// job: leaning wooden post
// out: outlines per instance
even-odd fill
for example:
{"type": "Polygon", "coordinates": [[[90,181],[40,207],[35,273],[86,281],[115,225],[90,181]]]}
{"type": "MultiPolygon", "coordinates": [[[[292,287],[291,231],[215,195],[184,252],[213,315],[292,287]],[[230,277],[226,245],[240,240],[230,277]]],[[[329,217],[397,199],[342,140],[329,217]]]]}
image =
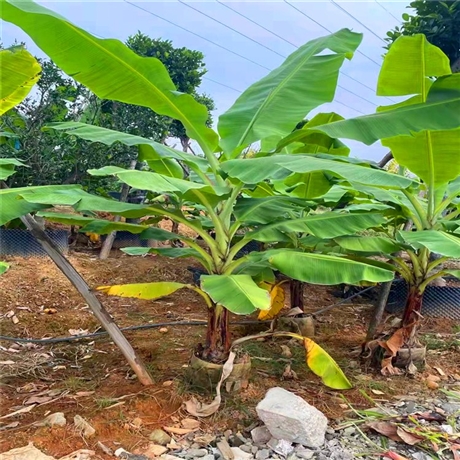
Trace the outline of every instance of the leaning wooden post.
{"type": "MultiPolygon", "coordinates": [[[[117,232],[113,231],[109,234],[108,234],[102,246],[99,257],[102,261],[109,257],[117,232]]],[[[130,188],[125,182],[122,186],[120,198],[119,202],[126,202],[130,188]]],[[[137,160],[132,160],[129,169],[135,169],[137,164],[137,160]]],[[[118,222],[121,220],[121,216],[117,215],[114,218],[114,222],[118,222]]]]}
{"type": "Polygon", "coordinates": [[[21,217],[21,220],[60,270],[74,286],[84,299],[96,317],[125,357],[141,383],[144,385],[150,385],[154,383],[152,378],[145,367],[141,359],[136,353],[111,316],[98,300],[85,281],[50,238],[40,227],[32,216],[29,214],[21,217]]]}

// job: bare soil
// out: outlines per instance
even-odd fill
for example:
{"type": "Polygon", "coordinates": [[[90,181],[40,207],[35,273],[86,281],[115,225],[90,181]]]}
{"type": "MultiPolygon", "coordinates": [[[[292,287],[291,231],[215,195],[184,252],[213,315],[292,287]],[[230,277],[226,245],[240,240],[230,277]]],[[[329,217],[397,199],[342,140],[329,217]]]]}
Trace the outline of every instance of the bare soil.
{"type": "MultiPolygon", "coordinates": [[[[21,408],[30,397],[48,391],[49,400],[37,404],[30,412],[0,419],[0,429],[11,422],[19,422],[17,426],[0,431],[0,452],[25,445],[30,441],[47,454],[59,457],[81,448],[93,448],[104,459],[110,458],[96,448],[97,440],[114,449],[121,447],[131,451],[148,442],[148,435],[154,428],[174,425],[187,415],[181,404],[193,395],[208,401],[213,397],[190,385],[187,373],[191,351],[205,336],[204,326],[167,326],[167,331],[158,328],[130,332],[126,335],[145,362],[156,383],[148,389],[139,384],[116,347],[106,338],[42,346],[22,345],[0,340],[0,358],[3,381],[0,386],[1,418],[21,408]],[[37,427],[32,424],[55,412],[64,412],[68,422],[65,427],[37,427]],[[78,413],[97,430],[94,438],[84,439],[73,427],[73,418],[78,413]]],[[[362,299],[333,309],[317,317],[315,340],[335,358],[356,387],[342,394],[357,408],[370,406],[362,390],[375,399],[390,400],[400,395],[415,394],[433,395],[434,391],[428,389],[425,380],[429,374],[440,374],[435,368],[441,369],[447,379],[459,374],[460,351],[454,334],[459,332],[460,325],[450,320],[425,320],[422,331],[429,348],[427,368],[414,377],[384,377],[370,369],[363,369],[356,354],[363,342],[372,306],[362,299]]],[[[98,330],[99,325],[75,289],[48,259],[8,258],[12,268],[0,278],[0,327],[2,336],[33,338],[70,336],[69,329],[98,330]],[[12,310],[18,321],[13,322],[12,310]]],[[[305,366],[302,347],[282,340],[249,343],[245,348],[254,360],[250,385],[240,393],[225,397],[222,408],[216,415],[202,421],[203,431],[222,432],[227,428],[243,429],[255,421],[255,406],[271,386],[282,386],[300,395],[327,415],[333,423],[346,417],[348,408],[338,392],[326,388],[305,366]],[[280,360],[282,344],[288,344],[294,356],[292,367],[298,375],[298,380],[282,379],[286,363],[280,360]]],[[[166,280],[192,282],[191,274],[187,269],[194,262],[186,259],[171,260],[157,256],[131,257],[114,250],[110,259],[101,262],[95,252],[73,253],[68,257],[92,288],[105,285],[166,280]]],[[[121,327],[177,321],[206,319],[206,309],[200,297],[185,290],[156,302],[97,295],[121,327]]],[[[309,313],[339,301],[332,294],[333,288],[306,285],[305,302],[309,313]]],[[[265,329],[263,325],[233,327],[234,338],[265,329]]]]}

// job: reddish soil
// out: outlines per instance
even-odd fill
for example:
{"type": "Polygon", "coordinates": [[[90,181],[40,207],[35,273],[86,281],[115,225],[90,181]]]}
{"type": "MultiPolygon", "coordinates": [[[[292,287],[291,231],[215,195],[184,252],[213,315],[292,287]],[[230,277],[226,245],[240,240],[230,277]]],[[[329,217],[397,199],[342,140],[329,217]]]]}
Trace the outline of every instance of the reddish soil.
{"type": "MultiPolygon", "coordinates": [[[[125,333],[145,362],[156,383],[147,389],[138,383],[121,354],[107,338],[36,347],[15,345],[11,342],[0,341],[0,363],[13,361],[14,365],[0,364],[4,382],[0,385],[1,417],[18,410],[28,398],[47,390],[60,390],[52,399],[36,406],[30,412],[1,419],[0,427],[18,421],[18,426],[0,432],[0,452],[26,445],[30,440],[43,451],[58,458],[80,448],[93,448],[103,458],[110,458],[96,448],[97,440],[114,449],[121,447],[131,451],[148,441],[148,434],[157,427],[174,425],[187,415],[181,403],[194,395],[209,401],[214,395],[200,393],[188,384],[187,365],[193,348],[204,339],[204,326],[169,327],[161,333],[158,328],[125,333]],[[31,424],[54,412],[63,412],[69,424],[61,428],[36,427],[31,424]],[[96,436],[86,441],[73,427],[73,416],[78,413],[96,428],[96,436]]],[[[372,305],[358,301],[330,310],[317,318],[316,341],[336,359],[356,388],[342,394],[357,408],[369,407],[369,403],[359,390],[364,390],[373,398],[388,399],[409,393],[430,393],[425,384],[426,375],[439,373],[433,367],[443,369],[446,379],[456,378],[460,356],[458,344],[452,337],[459,329],[459,325],[447,320],[427,320],[422,327],[429,345],[427,369],[414,377],[384,377],[370,370],[363,369],[353,351],[359,349],[364,337],[372,305]]],[[[83,329],[93,333],[99,326],[83,300],[49,259],[8,258],[12,268],[0,278],[0,326],[2,335],[27,338],[58,337],[70,336],[69,329],[83,329]],[[6,314],[13,310],[18,320],[16,324],[6,314]]],[[[289,345],[294,355],[293,368],[299,376],[299,380],[282,380],[285,363],[279,362],[282,341],[253,342],[245,348],[254,359],[250,385],[239,394],[226,396],[221,410],[214,416],[202,421],[203,431],[224,431],[227,427],[243,429],[255,420],[255,406],[269,387],[283,386],[295,392],[326,413],[333,423],[347,415],[347,408],[339,393],[328,389],[303,365],[303,353],[300,345],[289,345]]],[[[99,261],[96,253],[73,253],[68,257],[92,288],[103,285],[168,280],[191,282],[191,273],[186,270],[194,261],[183,259],[172,260],[156,256],[130,257],[114,251],[110,260],[99,261]]],[[[200,297],[184,289],[160,301],[146,301],[134,299],[98,296],[120,326],[126,326],[182,320],[204,320],[207,312],[200,297]]],[[[304,289],[307,311],[312,312],[338,301],[330,292],[334,289],[309,285],[304,289]]],[[[263,325],[233,327],[234,337],[264,329],[263,325]]]]}

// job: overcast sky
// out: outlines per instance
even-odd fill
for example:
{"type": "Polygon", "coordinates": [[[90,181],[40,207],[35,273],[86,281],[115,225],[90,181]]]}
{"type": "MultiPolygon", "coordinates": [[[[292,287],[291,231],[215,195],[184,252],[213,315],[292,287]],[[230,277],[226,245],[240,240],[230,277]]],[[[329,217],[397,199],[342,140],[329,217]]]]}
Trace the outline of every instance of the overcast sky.
{"type": "MultiPolygon", "coordinates": [[[[401,22],[401,14],[407,11],[408,1],[397,1],[389,2],[372,0],[354,1],[327,0],[319,1],[227,1],[223,4],[218,0],[183,2],[178,0],[162,1],[135,1],[131,4],[124,0],[117,1],[78,1],[38,2],[57,12],[92,34],[105,38],[117,38],[123,41],[138,30],[154,38],[170,39],[175,46],[203,51],[208,72],[200,89],[214,98],[217,108],[215,117],[230,107],[241,91],[283,62],[284,58],[299,46],[312,39],[346,27],[364,34],[363,42],[351,62],[344,62],[334,103],[324,105],[318,111],[336,111],[346,118],[374,112],[377,105],[391,103],[388,99],[375,96],[375,89],[386,33],[401,22]]],[[[21,30],[3,21],[1,35],[4,46],[10,45],[15,39],[26,42],[28,49],[39,58],[45,56],[21,30]]],[[[375,160],[380,159],[387,151],[377,144],[370,147],[346,141],[352,148],[352,155],[375,160]]]]}

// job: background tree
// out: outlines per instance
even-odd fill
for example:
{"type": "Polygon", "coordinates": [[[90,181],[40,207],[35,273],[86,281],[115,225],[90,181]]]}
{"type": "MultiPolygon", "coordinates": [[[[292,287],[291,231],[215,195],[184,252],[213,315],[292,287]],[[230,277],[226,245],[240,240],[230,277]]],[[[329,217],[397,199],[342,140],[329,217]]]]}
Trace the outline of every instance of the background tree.
{"type": "Polygon", "coordinates": [[[410,3],[409,8],[415,9],[415,14],[411,15],[406,13],[403,14],[403,21],[402,25],[388,32],[386,40],[391,44],[401,35],[413,35],[421,33],[425,35],[430,43],[440,48],[449,58],[451,64],[452,72],[460,72],[460,0],[447,1],[417,0],[410,3]]]}
{"type": "MultiPolygon", "coordinates": [[[[138,150],[117,144],[110,146],[98,143],[91,143],[74,137],[64,136],[53,130],[44,132],[42,128],[52,122],[77,121],[126,132],[164,143],[169,139],[178,138],[184,151],[190,149],[190,142],[181,123],[170,118],[158,115],[148,108],[113,101],[101,100],[83,86],[64,74],[49,60],[39,60],[42,67],[41,77],[31,96],[18,106],[5,114],[1,119],[0,131],[9,133],[14,137],[0,137],[0,158],[14,157],[23,161],[31,168],[24,168],[15,176],[10,178],[10,186],[42,185],[46,184],[79,183],[92,190],[113,188],[113,179],[90,177],[86,170],[99,168],[108,162],[121,167],[128,167],[131,161],[137,158],[138,150]]],[[[164,63],[179,91],[192,94],[211,111],[215,109],[213,100],[207,95],[196,93],[206,71],[203,53],[185,48],[175,48],[170,40],[153,39],[139,32],[127,39],[127,45],[139,55],[157,57],[164,63]]],[[[213,124],[210,116],[208,124],[213,124]]]]}

